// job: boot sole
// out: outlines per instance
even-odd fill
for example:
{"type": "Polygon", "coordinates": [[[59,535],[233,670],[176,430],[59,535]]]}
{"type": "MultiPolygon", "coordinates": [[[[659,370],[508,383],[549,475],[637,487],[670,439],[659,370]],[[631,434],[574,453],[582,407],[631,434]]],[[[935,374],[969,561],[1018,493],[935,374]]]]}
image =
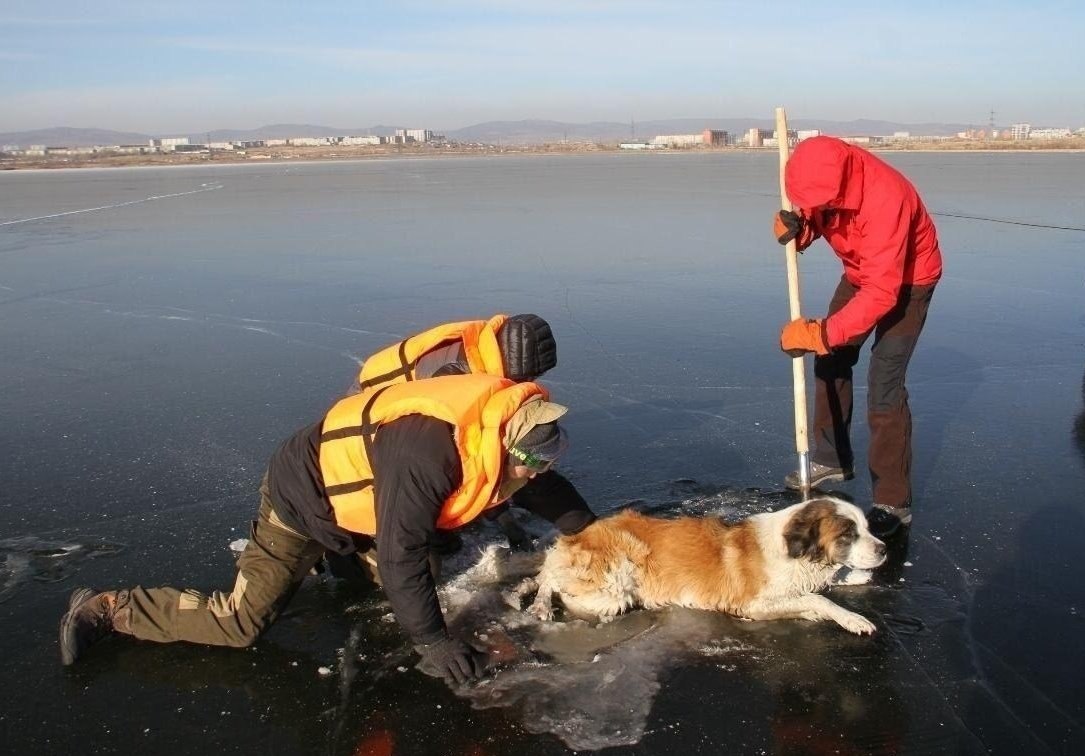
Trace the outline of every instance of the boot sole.
{"type": "MultiPolygon", "coordinates": [[[[811,488],[815,487],[823,483],[829,482],[846,481],[854,478],[854,472],[850,471],[845,471],[838,473],[830,473],[811,478],[810,483],[811,488]]],[[[785,478],[785,487],[790,490],[798,491],[802,490],[801,484],[797,481],[792,481],[785,478]]]]}
{"type": "Polygon", "coordinates": [[[97,595],[98,591],[88,588],[78,588],[69,597],[68,611],[61,619],[59,629],[59,645],[62,665],[69,666],[78,659],[78,645],[75,638],[73,623],[73,613],[75,609],[91,598],[97,595]]]}

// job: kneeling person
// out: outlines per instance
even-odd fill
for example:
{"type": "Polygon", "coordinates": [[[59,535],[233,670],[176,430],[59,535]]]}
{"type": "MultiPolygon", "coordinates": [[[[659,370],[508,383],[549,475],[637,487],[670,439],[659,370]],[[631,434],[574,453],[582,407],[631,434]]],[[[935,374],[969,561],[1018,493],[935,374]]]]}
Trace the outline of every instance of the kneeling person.
{"type": "Polygon", "coordinates": [[[577,533],[596,518],[574,487],[564,477],[538,486],[536,476],[547,470],[566,448],[565,433],[557,421],[568,410],[550,402],[542,386],[488,376],[464,374],[371,389],[337,402],[321,421],[298,432],[274,452],[261,491],[261,503],[249,543],[238,562],[239,571],[232,591],[204,595],[191,589],[139,588],[103,592],[80,588],[72,596],[60,628],[61,662],[71,665],[90,645],[111,631],[157,642],[183,641],[235,647],[250,646],[279,615],[308,572],[326,550],[345,555],[374,545],[383,586],[397,619],[422,657],[421,671],[459,683],[482,674],[484,660],[476,650],[447,632],[429,565],[430,546],[440,532],[459,528],[516,493],[520,502],[567,534],[577,533]]]}

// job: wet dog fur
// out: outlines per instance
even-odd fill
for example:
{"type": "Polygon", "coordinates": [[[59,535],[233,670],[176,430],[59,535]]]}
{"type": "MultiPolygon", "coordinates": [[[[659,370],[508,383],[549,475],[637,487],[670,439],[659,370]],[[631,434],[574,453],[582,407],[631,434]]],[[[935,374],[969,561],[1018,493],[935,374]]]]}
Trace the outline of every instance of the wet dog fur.
{"type": "Polygon", "coordinates": [[[814,621],[832,620],[851,633],[872,634],[876,627],[863,616],[843,608],[818,592],[832,585],[855,585],[869,583],[872,570],[885,562],[886,545],[870,534],[864,514],[853,504],[831,497],[817,497],[775,512],[758,514],[731,525],[718,518],[657,519],[629,510],[597,521],[576,535],[560,537],[547,553],[539,574],[522,582],[510,598],[516,605],[534,590],[537,596],[528,610],[545,621],[553,618],[553,597],[557,595],[567,612],[580,618],[606,620],[636,606],[652,609],[673,606],[720,611],[751,620],[798,618],[814,621]]]}

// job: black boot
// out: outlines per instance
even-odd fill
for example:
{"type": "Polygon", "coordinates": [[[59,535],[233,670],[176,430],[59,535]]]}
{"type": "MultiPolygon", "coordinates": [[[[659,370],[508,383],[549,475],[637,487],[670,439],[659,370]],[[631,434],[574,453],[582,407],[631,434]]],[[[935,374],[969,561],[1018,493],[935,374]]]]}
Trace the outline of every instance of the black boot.
{"type": "Polygon", "coordinates": [[[114,630],[113,620],[118,597],[116,592],[101,592],[87,587],[74,590],[69,600],[69,610],[62,618],[60,624],[59,641],[62,664],[66,666],[73,664],[86,650],[89,646],[103,638],[114,630]]]}
{"type": "Polygon", "coordinates": [[[869,529],[872,535],[883,540],[895,535],[903,529],[910,527],[912,520],[911,506],[899,507],[878,504],[874,504],[866,514],[869,529]]]}

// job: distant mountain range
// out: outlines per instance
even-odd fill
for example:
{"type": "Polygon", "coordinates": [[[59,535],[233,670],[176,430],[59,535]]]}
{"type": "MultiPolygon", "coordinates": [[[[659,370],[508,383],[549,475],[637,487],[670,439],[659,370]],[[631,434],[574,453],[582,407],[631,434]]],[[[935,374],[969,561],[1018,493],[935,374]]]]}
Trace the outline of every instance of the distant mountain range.
{"type": "MultiPolygon", "coordinates": [[[[613,122],[570,123],[544,120],[492,121],[443,132],[447,137],[456,141],[510,144],[536,144],[563,140],[611,142],[635,138],[644,139],[661,134],[695,133],[707,128],[726,130],[740,135],[750,128],[773,129],[773,120],[765,118],[686,118],[627,123],[613,122]]],[[[257,140],[306,136],[373,135],[391,135],[396,127],[380,125],[361,128],[338,128],[307,124],[275,124],[247,130],[223,129],[199,133],[171,133],[154,135],[89,128],[53,128],[16,132],[0,133],[0,144],[63,146],[82,146],[128,144],[146,144],[152,137],[188,136],[192,142],[257,140]]],[[[950,135],[971,127],[966,124],[942,123],[904,123],[865,119],[846,121],[811,119],[795,119],[790,124],[791,128],[816,129],[835,135],[887,135],[897,131],[907,131],[914,135],[950,135]]]]}

